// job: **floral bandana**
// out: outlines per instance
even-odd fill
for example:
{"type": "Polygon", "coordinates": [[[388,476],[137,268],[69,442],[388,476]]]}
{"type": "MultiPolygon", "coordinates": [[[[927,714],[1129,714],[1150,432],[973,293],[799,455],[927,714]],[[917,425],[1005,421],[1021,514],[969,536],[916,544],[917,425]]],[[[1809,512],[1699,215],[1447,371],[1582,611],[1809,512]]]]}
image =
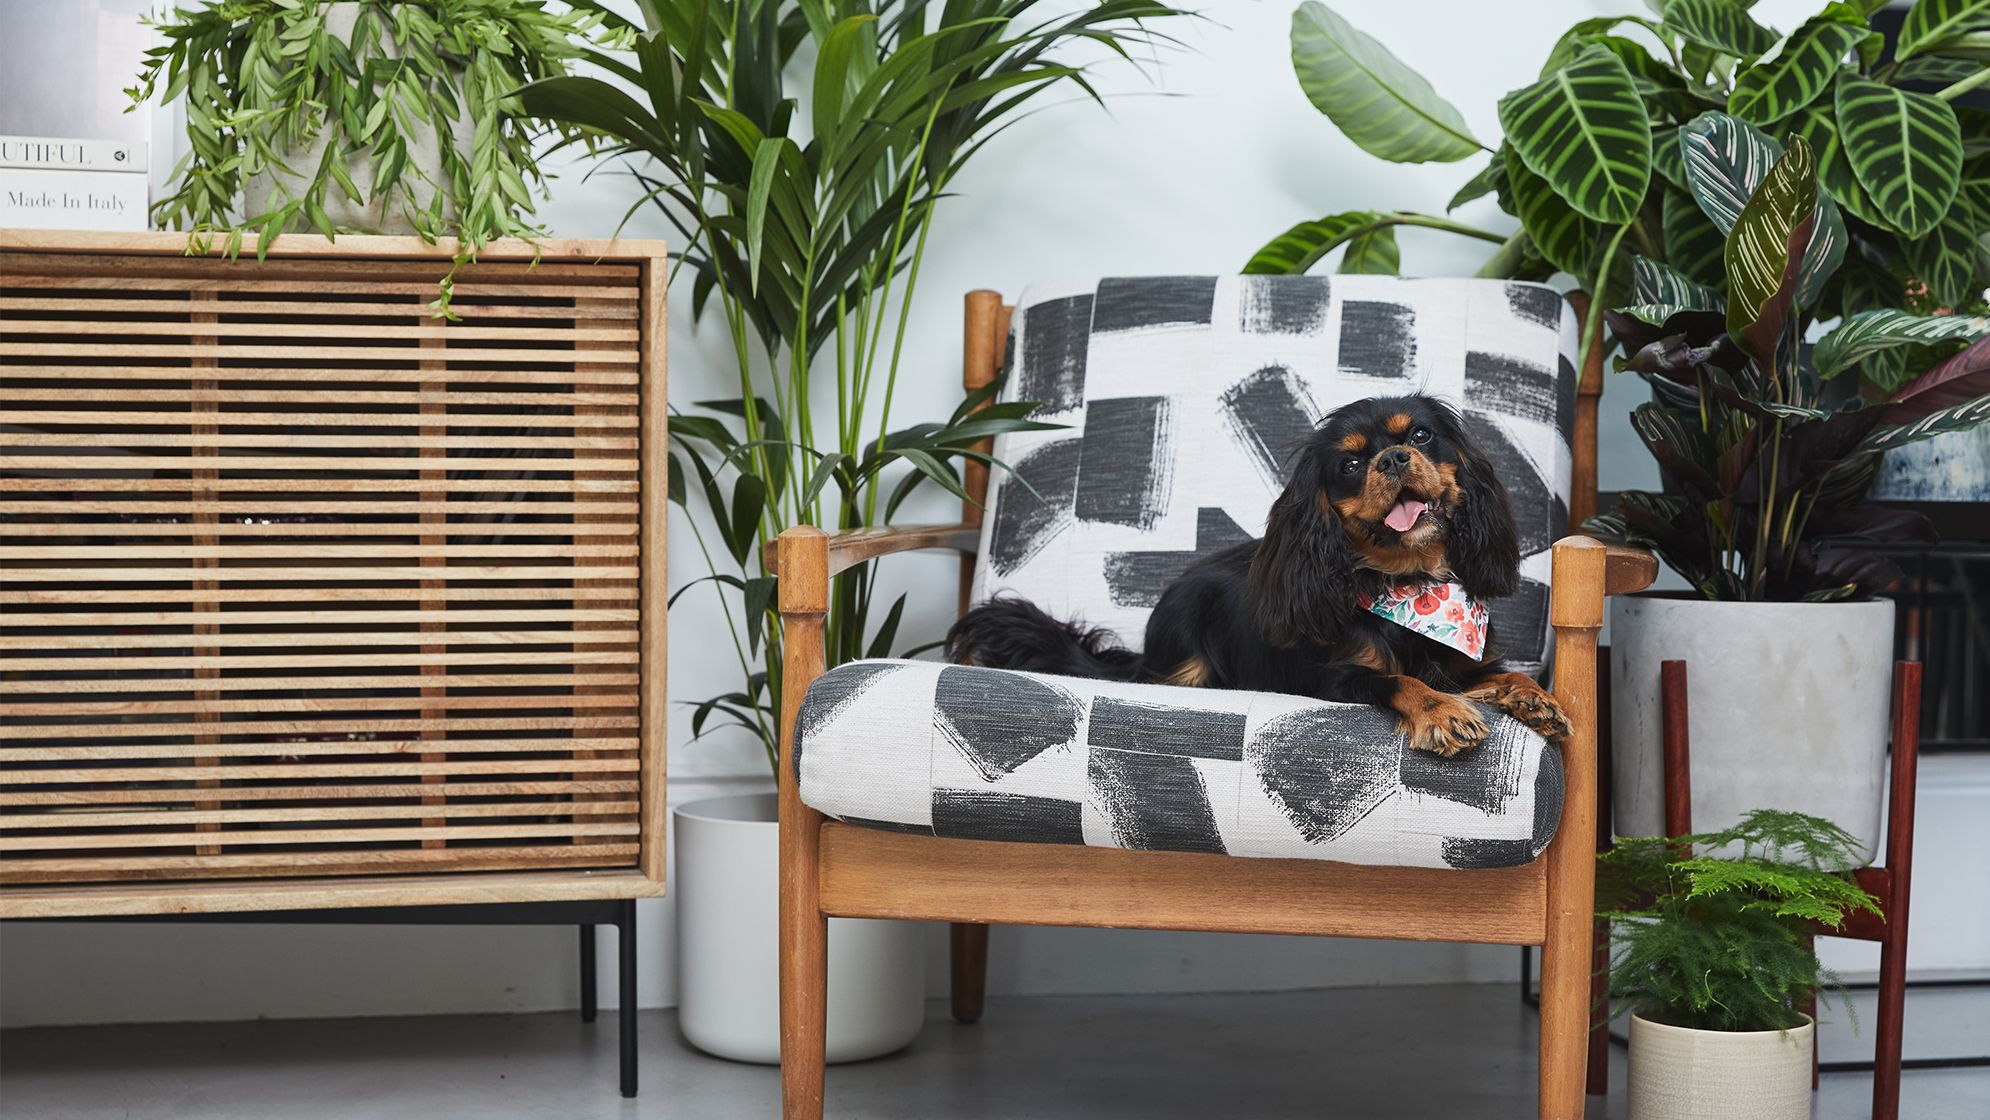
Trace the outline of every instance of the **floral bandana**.
{"type": "Polygon", "coordinates": [[[1378,596],[1362,596],[1361,605],[1371,612],[1433,640],[1459,650],[1475,660],[1483,659],[1489,622],[1488,609],[1471,598],[1461,584],[1454,582],[1405,583],[1389,586],[1378,596]]]}

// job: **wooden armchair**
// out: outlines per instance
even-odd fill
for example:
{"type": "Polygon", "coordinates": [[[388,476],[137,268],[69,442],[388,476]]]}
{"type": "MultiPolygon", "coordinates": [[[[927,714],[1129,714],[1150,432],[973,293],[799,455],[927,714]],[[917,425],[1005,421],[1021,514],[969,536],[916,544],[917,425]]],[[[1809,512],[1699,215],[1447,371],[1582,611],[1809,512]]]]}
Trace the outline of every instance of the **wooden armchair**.
{"type": "MultiPolygon", "coordinates": [[[[1575,536],[1552,542],[1549,611],[1556,669],[1553,689],[1575,728],[1560,754],[1564,782],[1556,837],[1537,860],[1482,870],[1395,866],[951,838],[861,827],[831,819],[802,801],[795,731],[809,685],[824,673],[823,621],[834,576],[875,557],[921,548],[963,552],[962,603],[967,603],[982,531],[978,504],[956,525],[891,528],[833,535],[806,526],[783,533],[776,546],[785,649],[780,781],[782,1034],[784,1114],[789,1120],[815,1120],[823,1114],[827,918],[833,916],[953,922],[953,1011],[968,1022],[980,1016],[988,923],[1009,923],[1299,934],[1542,946],[1539,1116],[1567,1119],[1582,1115],[1592,966],[1593,869],[1596,826],[1596,647],[1606,596],[1640,590],[1656,576],[1653,556],[1575,536]]],[[[1000,365],[1011,312],[991,291],[968,296],[964,379],[969,389],[988,383],[1000,365]]],[[[1573,424],[1577,478],[1594,493],[1594,393],[1584,393],[1588,423],[1573,424]]],[[[986,471],[970,469],[969,488],[978,500],[988,491],[986,471]]]]}

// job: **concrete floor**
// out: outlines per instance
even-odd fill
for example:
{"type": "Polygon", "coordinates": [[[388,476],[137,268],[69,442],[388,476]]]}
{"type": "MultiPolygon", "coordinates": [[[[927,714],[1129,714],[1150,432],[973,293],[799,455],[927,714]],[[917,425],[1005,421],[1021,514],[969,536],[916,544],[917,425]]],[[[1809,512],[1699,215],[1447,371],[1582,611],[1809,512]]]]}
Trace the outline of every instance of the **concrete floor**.
{"type": "MultiPolygon", "coordinates": [[[[1479,985],[1266,994],[995,999],[982,1025],[957,1027],[936,1002],[928,1028],[909,1050],[878,1061],[832,1068],[828,1080],[828,1116],[869,1120],[1134,1120],[1272,1118],[1409,1120],[1532,1117],[1534,1113],[1534,1019],[1507,985],[1479,985]]],[[[327,1118],[538,1120],[657,1118],[712,1120],[779,1116],[777,1071],[707,1059],[684,1046],[669,1012],[644,1012],[641,1097],[625,1102],[615,1092],[615,1016],[587,1025],[566,1014],[35,1029],[0,1033],[0,1113],[7,1120],[323,1120],[327,1118]]],[[[1908,1072],[1901,1116],[1917,1120],[1990,1117],[1990,1069],[1908,1072]]],[[[1814,1117],[1827,1120],[1867,1116],[1870,1082],[1864,1074],[1826,1076],[1814,1117]]],[[[1624,1064],[1617,1050],[1610,1099],[1591,1103],[1590,1118],[1621,1118],[1624,1064]]],[[[1981,1048],[1981,1035],[1942,1031],[1947,1043],[1981,1048]]]]}

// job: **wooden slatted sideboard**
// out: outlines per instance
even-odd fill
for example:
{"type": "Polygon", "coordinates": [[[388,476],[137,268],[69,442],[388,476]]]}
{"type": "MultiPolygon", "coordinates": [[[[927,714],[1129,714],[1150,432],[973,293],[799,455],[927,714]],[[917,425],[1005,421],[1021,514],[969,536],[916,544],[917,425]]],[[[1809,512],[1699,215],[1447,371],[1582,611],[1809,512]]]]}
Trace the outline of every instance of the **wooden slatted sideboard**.
{"type": "Polygon", "coordinates": [[[409,238],[282,236],[263,260],[186,255],[185,235],[0,231],[0,869],[0,918],[634,898],[663,892],[666,434],[663,247],[654,241],[494,243],[454,274],[453,322],[429,311],[453,248],[409,238]]]}

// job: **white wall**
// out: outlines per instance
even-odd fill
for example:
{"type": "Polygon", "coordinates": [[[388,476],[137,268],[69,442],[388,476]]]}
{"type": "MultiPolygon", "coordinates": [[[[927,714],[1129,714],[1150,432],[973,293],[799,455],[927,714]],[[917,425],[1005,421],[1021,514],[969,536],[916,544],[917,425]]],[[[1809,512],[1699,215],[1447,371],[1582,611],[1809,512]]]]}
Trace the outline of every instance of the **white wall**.
{"type": "MultiPolygon", "coordinates": [[[[1112,274],[1234,272],[1263,241],[1300,219],[1345,209],[1381,206],[1437,212],[1476,165],[1395,166],[1374,161],[1344,139],[1302,97],[1290,72],[1286,31],[1295,0],[1204,0],[1206,20],[1175,25],[1187,48],[1150,61],[1151,80],[1116,66],[1097,71],[1110,109],[1074,101],[1017,123],[960,178],[934,229],[895,416],[943,416],[958,399],[959,294],[987,286],[1013,297],[1029,283],[1112,274]]],[[[576,1002],[574,935],[566,929],[12,925],[0,928],[0,1024],[548,1009],[576,1002]]],[[[1512,949],[1144,932],[1002,928],[994,936],[990,988],[997,993],[1245,989],[1509,979],[1516,968],[1512,949]]],[[[1428,75],[1484,140],[1497,137],[1496,97],[1531,79],[1557,34],[1577,18],[1638,8],[1629,0],[1537,0],[1519,9],[1462,1],[1340,0],[1335,7],[1428,75]]],[[[671,721],[670,801],[764,787],[767,773],[756,743],[742,736],[689,742],[688,715],[680,710],[671,721]]],[[[692,700],[732,687],[721,619],[706,596],[691,594],[672,613],[671,695],[692,700]]],[[[632,197],[628,177],[606,170],[584,181],[578,168],[561,177],[544,217],[561,236],[608,236],[632,197]]],[[[734,395],[721,331],[693,329],[685,298],[672,304],[671,400],[734,395]]],[[[1655,478],[1625,419],[1639,385],[1613,377],[1603,406],[1602,479],[1605,488],[1649,485],[1655,478]]],[[[938,636],[952,599],[952,559],[924,555],[893,562],[887,578],[917,589],[902,636],[938,636]]],[[[674,1003],[669,947],[672,900],[642,904],[641,1004],[674,1003]]],[[[1402,234],[1405,272],[1468,275],[1482,259],[1481,245],[1421,230],[1402,234]]],[[[1765,0],[1755,9],[1765,21],[1792,28],[1813,6],[1798,0],[1765,0]]],[[[688,533],[673,533],[673,583],[700,573],[688,533]]],[[[935,929],[928,961],[933,992],[944,991],[944,937],[935,929]]],[[[1510,228],[1488,199],[1461,210],[1463,220],[1510,228]]],[[[604,1007],[613,1004],[611,932],[603,931],[604,1007]]],[[[651,214],[639,214],[625,232],[650,237],[669,232],[651,214]]],[[[1938,857],[1924,847],[1919,882],[1942,881],[1938,857]]],[[[907,520],[945,519],[948,503],[932,499],[907,520]]]]}

